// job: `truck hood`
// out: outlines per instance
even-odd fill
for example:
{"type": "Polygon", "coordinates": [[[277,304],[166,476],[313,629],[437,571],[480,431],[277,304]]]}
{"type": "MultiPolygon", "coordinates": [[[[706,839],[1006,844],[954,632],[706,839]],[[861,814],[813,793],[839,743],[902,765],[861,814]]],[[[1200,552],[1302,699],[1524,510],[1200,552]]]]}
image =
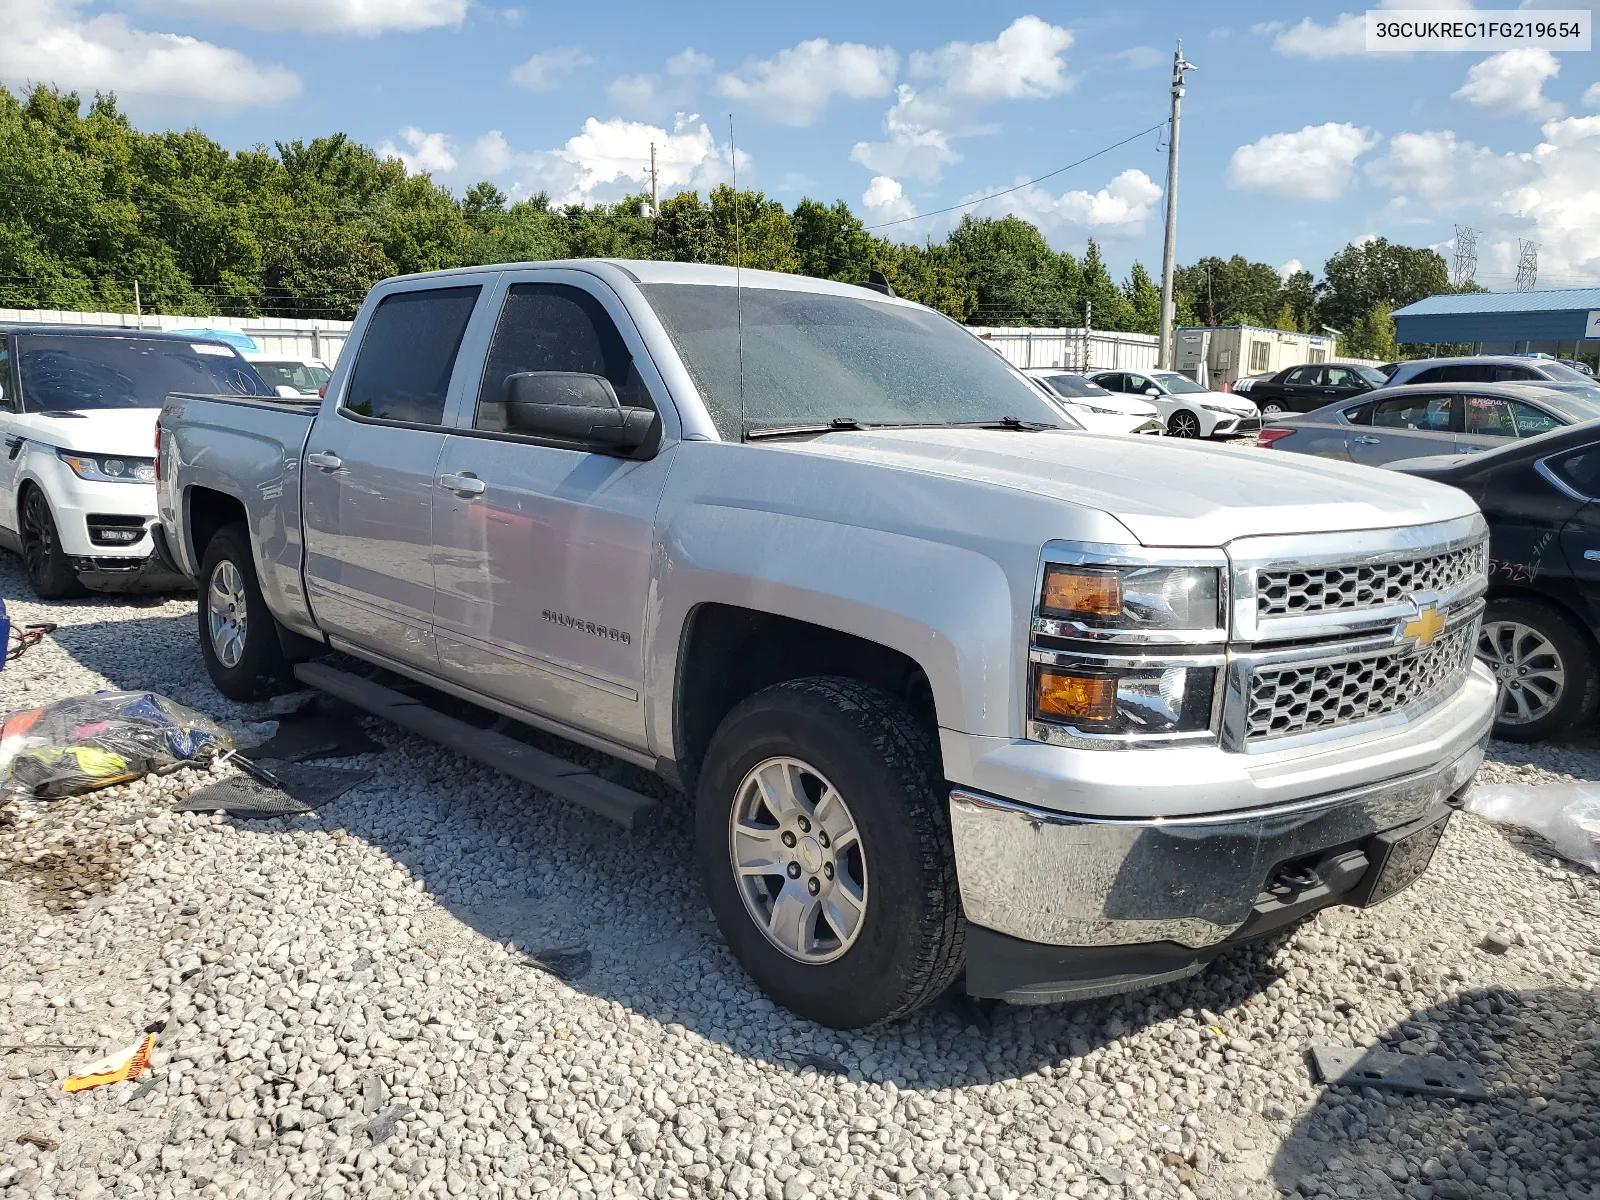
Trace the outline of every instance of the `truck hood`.
{"type": "Polygon", "coordinates": [[[1249,446],[1220,445],[1176,439],[1066,432],[1037,433],[952,429],[893,429],[830,433],[808,441],[771,444],[771,450],[872,463],[893,470],[941,475],[1044,496],[1114,516],[1144,545],[1216,547],[1245,536],[1390,528],[1444,521],[1476,512],[1473,501],[1457,489],[1394,472],[1301,455],[1273,455],[1249,446]]]}
{"type": "Polygon", "coordinates": [[[157,408],[120,408],[113,409],[85,410],[76,415],[52,415],[29,413],[11,417],[8,423],[15,432],[34,442],[79,453],[146,458],[153,458],[156,421],[161,410],[157,408]]]}

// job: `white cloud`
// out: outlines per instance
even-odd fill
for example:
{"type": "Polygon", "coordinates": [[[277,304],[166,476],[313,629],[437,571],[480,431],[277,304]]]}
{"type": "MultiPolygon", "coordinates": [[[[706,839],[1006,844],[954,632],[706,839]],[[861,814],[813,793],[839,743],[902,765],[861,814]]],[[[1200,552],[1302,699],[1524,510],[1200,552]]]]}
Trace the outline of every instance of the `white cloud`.
{"type": "Polygon", "coordinates": [[[981,102],[1005,99],[1039,98],[1057,95],[1073,86],[1061,54],[1073,43],[1073,33],[1034,16],[1019,17],[992,41],[977,43],[952,42],[934,51],[913,53],[909,68],[915,76],[936,77],[949,94],[981,102]]]}
{"type": "Polygon", "coordinates": [[[492,176],[501,174],[509,170],[515,165],[516,155],[500,130],[491,130],[472,141],[462,156],[462,164],[465,169],[480,175],[492,176]]]}
{"type": "Polygon", "coordinates": [[[559,47],[536,53],[511,70],[509,77],[512,83],[533,91],[544,92],[557,90],[575,70],[594,63],[595,59],[579,47],[559,47]]]}
{"type": "Polygon", "coordinates": [[[1107,57],[1111,60],[1117,62],[1130,69],[1146,69],[1170,62],[1170,53],[1148,45],[1138,45],[1114,53],[1107,57]]]}
{"type": "Polygon", "coordinates": [[[749,103],[780,123],[802,127],[815,122],[836,94],[857,100],[886,94],[891,90],[899,62],[897,54],[889,47],[875,48],[857,43],[833,43],[818,37],[785,49],[773,58],[748,64],[738,73],[725,74],[717,81],[720,93],[733,101],[749,103]]]}
{"type": "MultiPolygon", "coordinates": [[[[1293,26],[1283,21],[1269,21],[1250,27],[1253,34],[1273,37],[1273,49],[1281,53],[1316,59],[1356,56],[1366,53],[1366,13],[1341,13],[1334,21],[1324,25],[1307,16],[1293,26]]],[[[1377,8],[1460,10],[1470,11],[1474,6],[1467,0],[1381,0],[1377,8]]],[[[1384,52],[1384,57],[1404,57],[1400,52],[1384,52]]]]}
{"type": "Polygon", "coordinates": [[[1339,195],[1351,179],[1355,160],[1377,143],[1368,129],[1348,123],[1330,123],[1305,127],[1296,132],[1271,134],[1236,149],[1230,162],[1228,182],[1231,187],[1259,191],[1296,199],[1331,200],[1339,195]]]}
{"type": "Polygon", "coordinates": [[[667,59],[664,72],[618,76],[608,86],[608,96],[614,105],[625,111],[648,114],[671,110],[691,103],[700,84],[712,72],[714,60],[690,47],[667,59]]]}
{"type": "Polygon", "coordinates": [[[1079,244],[1085,236],[1101,239],[1133,238],[1142,235],[1163,194],[1161,187],[1141,170],[1129,168],[1096,191],[1072,190],[1056,196],[1041,186],[1031,185],[977,204],[970,211],[974,216],[1001,217],[1012,213],[1033,223],[1056,245],[1079,244]]]}
{"type": "Polygon", "coordinates": [[[1600,116],[1580,116],[1548,121],[1541,128],[1541,140],[1527,150],[1497,152],[1442,130],[1400,134],[1391,140],[1384,155],[1367,169],[1374,182],[1393,191],[1396,205],[1440,221],[1462,221],[1479,229],[1479,278],[1486,286],[1509,287],[1515,270],[1518,238],[1539,243],[1540,279],[1547,285],[1600,282],[1600,211],[1592,202],[1600,186],[1600,116]]]}
{"type": "Polygon", "coordinates": [[[1547,48],[1509,50],[1488,57],[1470,67],[1463,86],[1452,95],[1480,109],[1499,114],[1528,114],[1546,118],[1561,114],[1561,106],[1543,95],[1543,84],[1560,73],[1560,65],[1555,54],[1547,48]]]}
{"type": "Polygon", "coordinates": [[[886,113],[885,126],[890,138],[886,141],[856,143],[851,152],[852,160],[883,176],[906,176],[931,181],[939,177],[944,166],[959,161],[960,156],[950,148],[948,134],[928,122],[930,117],[937,117],[937,112],[929,111],[909,84],[900,84],[897,103],[886,113]]]}
{"type": "Polygon", "coordinates": [[[1300,272],[1305,269],[1302,261],[1297,258],[1292,258],[1278,268],[1278,273],[1280,277],[1286,280],[1291,276],[1300,272]]]}
{"type": "Polygon", "coordinates": [[[1586,107],[1593,108],[1600,107],[1600,83],[1596,83],[1587,88],[1582,97],[1582,102],[1586,107]]]}
{"type": "Polygon", "coordinates": [[[373,36],[386,31],[413,32],[433,28],[459,26],[467,11],[469,0],[146,0],[145,7],[180,14],[230,21],[260,30],[293,30],[324,33],[342,33],[373,36]]]}
{"type": "Polygon", "coordinates": [[[17,87],[36,81],[79,92],[114,91],[131,112],[194,112],[277,104],[298,94],[302,83],[295,73],[277,64],[261,64],[236,51],[188,36],[142,30],[131,25],[124,16],[112,13],[82,15],[83,0],[0,0],[0,78],[17,87]]]}
{"type": "Polygon", "coordinates": [[[901,184],[895,179],[880,175],[873,178],[861,198],[869,223],[902,220],[916,215],[916,208],[905,195],[901,184]]]}
{"type": "Polygon", "coordinates": [[[443,133],[430,133],[415,127],[405,127],[399,136],[409,145],[409,150],[401,149],[392,141],[385,141],[378,149],[379,156],[385,158],[400,158],[409,173],[445,173],[455,169],[458,161],[453,151],[451,140],[443,133]]]}

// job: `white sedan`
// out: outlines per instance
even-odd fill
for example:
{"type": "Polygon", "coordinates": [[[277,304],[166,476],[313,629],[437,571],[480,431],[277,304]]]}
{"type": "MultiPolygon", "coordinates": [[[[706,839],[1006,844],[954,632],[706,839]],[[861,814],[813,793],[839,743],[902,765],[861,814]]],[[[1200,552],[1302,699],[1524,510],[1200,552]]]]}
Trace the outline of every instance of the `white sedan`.
{"type": "Polygon", "coordinates": [[[1163,431],[1163,423],[1155,406],[1147,400],[1111,392],[1088,378],[1057,368],[1031,368],[1024,371],[1088,430],[1093,432],[1159,434],[1163,431]]]}
{"type": "Polygon", "coordinates": [[[1257,434],[1261,427],[1260,411],[1253,401],[1237,395],[1210,391],[1177,372],[1153,370],[1149,371],[1105,371],[1092,373],[1089,378],[1111,392],[1148,399],[1158,410],[1170,436],[1186,438],[1220,438],[1257,434]]]}

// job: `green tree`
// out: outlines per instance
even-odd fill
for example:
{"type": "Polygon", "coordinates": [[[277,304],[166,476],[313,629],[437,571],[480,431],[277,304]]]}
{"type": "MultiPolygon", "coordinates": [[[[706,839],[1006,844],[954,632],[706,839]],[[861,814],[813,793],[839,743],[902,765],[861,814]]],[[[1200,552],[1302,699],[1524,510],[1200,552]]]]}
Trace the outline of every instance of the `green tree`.
{"type": "Polygon", "coordinates": [[[1082,277],[1082,297],[1092,308],[1092,324],[1094,328],[1115,331],[1133,331],[1137,318],[1133,305],[1123,291],[1113,280],[1103,263],[1098,244],[1090,238],[1081,263],[1082,277]]]}
{"type": "Polygon", "coordinates": [[[802,199],[795,207],[792,217],[800,273],[816,277],[848,282],[859,282],[864,279],[872,259],[873,238],[842,200],[829,207],[810,199],[802,199]]]}
{"type": "Polygon", "coordinates": [[[966,264],[977,301],[972,321],[985,325],[1057,326],[1074,324],[1082,317],[1081,304],[1064,287],[1062,259],[1051,250],[1037,227],[1017,217],[975,218],[967,215],[947,240],[966,264]]]}
{"type": "Polygon", "coordinates": [[[1358,322],[1369,321],[1378,305],[1390,311],[1430,296],[1450,291],[1447,266],[1443,257],[1431,249],[1402,246],[1380,237],[1362,243],[1348,245],[1324,264],[1324,282],[1316,287],[1318,321],[1348,334],[1358,322]]]}
{"type": "Polygon", "coordinates": [[[1132,314],[1131,331],[1152,334],[1159,334],[1160,318],[1160,288],[1150,277],[1143,265],[1136,261],[1131,268],[1129,277],[1124,287],[1124,293],[1132,314]]]}

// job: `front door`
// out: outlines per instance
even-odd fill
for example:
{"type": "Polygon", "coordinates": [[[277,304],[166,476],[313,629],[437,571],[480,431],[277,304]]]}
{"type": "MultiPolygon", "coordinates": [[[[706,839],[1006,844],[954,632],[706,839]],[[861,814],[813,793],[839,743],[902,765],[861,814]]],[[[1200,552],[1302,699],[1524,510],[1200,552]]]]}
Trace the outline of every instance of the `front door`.
{"type": "Polygon", "coordinates": [[[1364,410],[1362,423],[1352,428],[1347,440],[1353,462],[1380,465],[1406,458],[1455,453],[1457,444],[1454,413],[1458,407],[1458,396],[1431,391],[1397,396],[1375,401],[1364,410]]]}
{"type": "Polygon", "coordinates": [[[398,290],[381,299],[366,329],[351,375],[332,415],[319,415],[306,448],[303,485],[307,591],[316,619],[324,629],[379,654],[430,671],[437,667],[431,632],[433,615],[432,514],[436,469],[446,441],[445,414],[460,346],[481,288],[476,285],[398,290]]]}
{"type": "Polygon", "coordinates": [[[677,423],[666,392],[621,305],[610,291],[583,273],[556,270],[507,275],[499,293],[499,311],[475,401],[462,409],[461,428],[446,439],[435,492],[436,634],[442,673],[476,690],[600,737],[642,749],[648,745],[643,715],[644,629],[650,586],[656,513],[675,445],[677,423]],[[503,401],[506,376],[525,371],[573,371],[600,375],[611,381],[623,406],[656,408],[663,432],[631,458],[533,439],[507,430],[503,401]]]}

